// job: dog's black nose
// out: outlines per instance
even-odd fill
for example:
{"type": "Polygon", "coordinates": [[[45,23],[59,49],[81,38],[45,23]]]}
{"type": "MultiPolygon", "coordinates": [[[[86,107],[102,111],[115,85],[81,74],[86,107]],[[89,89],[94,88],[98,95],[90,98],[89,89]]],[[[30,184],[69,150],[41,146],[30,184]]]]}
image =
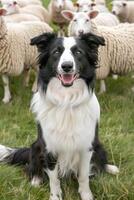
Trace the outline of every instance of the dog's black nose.
{"type": "Polygon", "coordinates": [[[62,63],[62,65],[61,66],[64,72],[70,72],[71,71],[73,67],[73,63],[69,61],[70,62],[66,62],[62,63]]]}

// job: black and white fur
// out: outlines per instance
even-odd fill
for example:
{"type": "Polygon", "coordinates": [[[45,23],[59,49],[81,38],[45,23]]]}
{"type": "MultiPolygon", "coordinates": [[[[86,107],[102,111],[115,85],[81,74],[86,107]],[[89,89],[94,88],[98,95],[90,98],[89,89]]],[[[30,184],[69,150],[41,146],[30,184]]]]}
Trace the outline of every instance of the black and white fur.
{"type": "Polygon", "coordinates": [[[38,185],[43,181],[44,171],[47,173],[50,183],[50,200],[62,200],[62,192],[61,190],[59,176],[63,176],[71,171],[75,174],[78,179],[79,187],[79,192],[82,200],[92,200],[93,198],[89,185],[89,176],[92,172],[92,162],[99,166],[100,169],[114,174],[118,173],[118,168],[115,166],[107,164],[107,160],[106,153],[99,141],[98,134],[98,126],[100,115],[100,109],[98,101],[94,93],[93,87],[94,89],[95,72],[98,56],[98,49],[99,45],[104,45],[104,38],[91,34],[82,35],[78,38],[68,37],[70,38],[59,38],[54,34],[45,33],[31,40],[31,45],[36,45],[40,53],[39,60],[40,69],[39,72],[38,91],[33,97],[31,105],[32,111],[36,114],[36,118],[38,127],[38,137],[36,142],[29,148],[17,149],[13,149],[0,145],[0,161],[4,161],[13,164],[27,164],[32,185],[38,185]]]}

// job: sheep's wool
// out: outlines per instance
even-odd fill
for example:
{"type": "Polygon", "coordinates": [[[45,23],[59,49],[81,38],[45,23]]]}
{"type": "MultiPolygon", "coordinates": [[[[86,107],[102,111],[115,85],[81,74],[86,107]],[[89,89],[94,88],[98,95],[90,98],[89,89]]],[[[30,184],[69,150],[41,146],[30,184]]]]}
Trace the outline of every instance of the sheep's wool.
{"type": "Polygon", "coordinates": [[[102,79],[107,77],[111,71],[114,73],[121,74],[125,74],[129,72],[134,70],[134,48],[133,50],[134,44],[134,28],[133,24],[129,24],[125,23],[127,24],[121,24],[117,26],[113,27],[98,26],[99,34],[105,38],[105,40],[106,46],[102,47],[99,48],[99,60],[98,65],[101,67],[97,69],[97,78],[102,79]]]}
{"type": "Polygon", "coordinates": [[[52,30],[47,24],[40,22],[24,22],[19,24],[15,23],[9,23],[5,24],[5,22],[1,16],[0,19],[1,28],[0,39],[1,37],[0,44],[0,72],[2,73],[6,73],[9,75],[17,76],[17,75],[21,74],[25,67],[26,68],[33,67],[37,68],[37,60],[38,53],[36,47],[30,46],[30,39],[44,32],[51,32],[52,30]]]}

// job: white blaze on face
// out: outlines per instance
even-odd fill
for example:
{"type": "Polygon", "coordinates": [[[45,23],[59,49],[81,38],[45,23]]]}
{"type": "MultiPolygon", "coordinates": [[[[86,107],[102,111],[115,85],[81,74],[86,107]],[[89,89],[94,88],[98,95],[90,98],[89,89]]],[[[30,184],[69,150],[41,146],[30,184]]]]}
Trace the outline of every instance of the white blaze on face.
{"type": "Polygon", "coordinates": [[[64,50],[60,58],[58,66],[58,77],[62,84],[62,85],[67,86],[71,86],[76,78],[77,78],[77,71],[75,62],[74,57],[72,53],[71,49],[75,44],[76,46],[76,42],[74,38],[72,37],[68,37],[70,38],[64,38],[63,40],[63,44],[64,50]]]}
{"type": "Polygon", "coordinates": [[[72,37],[65,37],[63,40],[63,44],[64,50],[60,58],[58,66],[58,71],[59,73],[63,73],[62,64],[66,62],[72,62],[73,64],[73,71],[77,70],[76,69],[76,67],[74,57],[72,53],[71,49],[75,44],[76,46],[76,42],[74,38],[72,37]]]}

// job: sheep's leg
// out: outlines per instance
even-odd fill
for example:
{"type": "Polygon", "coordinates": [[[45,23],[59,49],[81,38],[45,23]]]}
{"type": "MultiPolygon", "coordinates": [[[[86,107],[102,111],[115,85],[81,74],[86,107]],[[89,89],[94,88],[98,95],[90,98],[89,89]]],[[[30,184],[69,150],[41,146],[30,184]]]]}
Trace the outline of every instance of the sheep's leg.
{"type": "Polygon", "coordinates": [[[24,86],[27,87],[29,86],[30,74],[30,69],[25,69],[24,72],[24,86]]]}
{"type": "Polygon", "coordinates": [[[132,92],[134,92],[134,87],[130,88],[132,89],[132,92]]]}
{"type": "Polygon", "coordinates": [[[62,37],[63,36],[62,33],[61,27],[58,31],[58,37],[62,37]]]}
{"type": "Polygon", "coordinates": [[[65,31],[63,27],[61,29],[61,36],[64,37],[65,35],[65,31]]]}
{"type": "Polygon", "coordinates": [[[105,92],[106,92],[106,85],[104,80],[101,80],[100,83],[100,89],[99,93],[101,94],[105,92]]]}
{"type": "Polygon", "coordinates": [[[2,78],[4,85],[4,97],[2,101],[5,103],[9,103],[10,99],[11,99],[11,95],[9,85],[9,78],[5,73],[3,76],[2,74],[2,78]]]}
{"type": "Polygon", "coordinates": [[[56,165],[54,170],[47,170],[48,178],[49,176],[50,188],[50,196],[49,200],[62,200],[62,193],[60,185],[60,180],[58,178],[58,166],[56,165]]]}
{"type": "MultiPolygon", "coordinates": [[[[132,92],[134,92],[134,86],[131,88],[132,92]]],[[[132,74],[132,78],[134,79],[134,74],[132,74]]]]}
{"type": "Polygon", "coordinates": [[[85,152],[81,154],[80,159],[79,166],[78,175],[79,191],[80,195],[82,200],[93,200],[93,196],[89,186],[89,176],[90,170],[91,166],[90,168],[91,163],[92,151],[88,151],[90,152],[85,152]]]}
{"type": "Polygon", "coordinates": [[[59,30],[58,31],[58,37],[64,37],[65,36],[65,32],[64,27],[60,26],[59,30]]]}
{"type": "Polygon", "coordinates": [[[36,68],[33,69],[36,71],[35,74],[35,78],[32,88],[32,92],[35,93],[37,92],[38,88],[38,69],[36,68]]]}

